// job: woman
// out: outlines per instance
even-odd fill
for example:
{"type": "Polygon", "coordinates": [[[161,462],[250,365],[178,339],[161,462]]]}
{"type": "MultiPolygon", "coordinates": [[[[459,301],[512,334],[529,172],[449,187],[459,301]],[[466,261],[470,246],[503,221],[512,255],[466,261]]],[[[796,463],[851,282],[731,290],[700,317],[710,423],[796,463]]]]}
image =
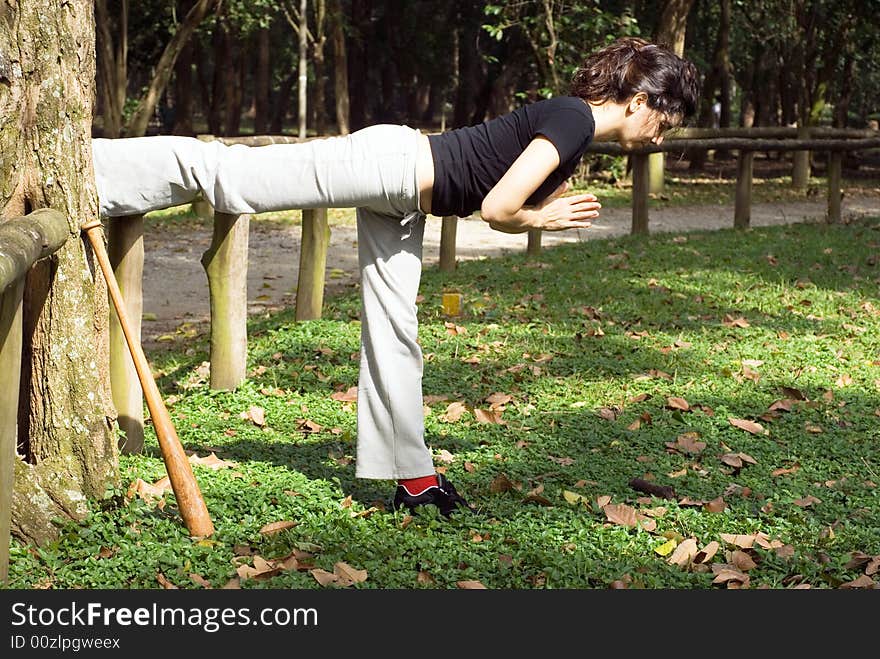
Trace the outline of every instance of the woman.
{"type": "Polygon", "coordinates": [[[356,208],[362,299],[361,351],[357,409],[357,478],[397,480],[393,507],[413,510],[432,503],[445,515],[468,505],[443,475],[435,473],[431,454],[425,443],[422,395],[423,358],[419,344],[416,299],[421,271],[422,243],[426,214],[467,216],[477,211],[494,230],[513,233],[536,229],[551,231],[590,227],[601,206],[592,194],[563,196],[569,179],[591,141],[617,141],[626,148],[662,141],[664,133],[694,113],[698,97],[698,75],[694,65],[662,47],[637,38],[623,38],[588,56],[574,76],[569,95],[539,101],[478,125],[427,136],[405,126],[375,125],[348,135],[300,143],[250,147],[167,136],[93,141],[94,163],[102,216],[126,216],[190,202],[201,192],[217,211],[238,214],[302,208],[335,207],[356,208]]]}

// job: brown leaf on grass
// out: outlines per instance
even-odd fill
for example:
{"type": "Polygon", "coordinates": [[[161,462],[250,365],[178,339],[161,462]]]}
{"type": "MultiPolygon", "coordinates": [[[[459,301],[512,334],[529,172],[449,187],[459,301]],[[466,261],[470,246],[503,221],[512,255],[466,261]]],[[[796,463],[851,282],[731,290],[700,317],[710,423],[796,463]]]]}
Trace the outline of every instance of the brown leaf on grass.
{"type": "Polygon", "coordinates": [[[352,386],[344,391],[337,391],[331,394],[330,398],[337,401],[344,402],[357,402],[358,386],[352,386]]]}
{"type": "Polygon", "coordinates": [[[459,589],[487,589],[480,581],[474,580],[463,580],[461,581],[457,581],[456,584],[459,589]]]}
{"type": "Polygon", "coordinates": [[[165,504],[163,496],[165,492],[172,490],[170,479],[166,476],[151,484],[147,483],[143,480],[139,478],[130,484],[126,494],[126,498],[129,502],[136,496],[140,498],[146,503],[151,506],[157,503],[158,507],[163,508],[165,504]]]}
{"type": "Polygon", "coordinates": [[[605,512],[607,520],[613,523],[629,527],[635,527],[638,523],[640,518],[645,519],[645,515],[641,515],[633,508],[624,504],[612,504],[608,503],[601,508],[605,512]]]}
{"type": "Polygon", "coordinates": [[[306,434],[317,433],[323,431],[323,426],[311,420],[307,419],[297,419],[297,429],[302,432],[306,434]]]}
{"type": "Polygon", "coordinates": [[[706,503],[703,507],[707,512],[713,513],[717,513],[721,512],[726,509],[727,505],[722,497],[718,497],[706,503]]]}
{"type": "Polygon", "coordinates": [[[749,576],[735,567],[728,564],[711,564],[712,572],[716,575],[712,583],[727,583],[729,588],[732,582],[736,584],[734,587],[747,586],[750,580],[749,576]]]}
{"type": "Polygon", "coordinates": [[[748,420],[729,417],[728,420],[730,424],[741,429],[753,434],[769,435],[769,432],[761,424],[748,420]]]}
{"type": "Polygon", "coordinates": [[[686,568],[692,563],[694,558],[698,553],[696,538],[688,538],[677,545],[675,549],[666,561],[670,564],[677,565],[682,568],[686,568]]]}
{"type": "Polygon", "coordinates": [[[490,493],[500,493],[516,489],[516,487],[506,474],[502,473],[493,479],[490,485],[490,493]]]}
{"type": "Polygon", "coordinates": [[[157,581],[161,585],[163,589],[178,589],[180,588],[168,580],[162,572],[158,572],[156,576],[157,581]]]}
{"type": "Polygon", "coordinates": [[[498,410],[485,410],[476,408],[472,411],[478,423],[485,424],[489,424],[506,425],[507,422],[502,419],[502,412],[498,410]]]}
{"type": "Polygon", "coordinates": [[[430,406],[439,402],[447,402],[450,397],[449,395],[437,394],[427,394],[429,395],[424,395],[423,400],[425,404],[430,406]]]}
{"type": "Polygon", "coordinates": [[[675,409],[683,411],[687,411],[690,410],[690,404],[684,398],[671,396],[667,398],[667,407],[671,409],[675,409]]]}
{"type": "Polygon", "coordinates": [[[258,406],[250,406],[248,410],[240,413],[239,417],[245,420],[249,420],[256,425],[261,427],[266,424],[265,417],[265,413],[263,408],[258,406]]]}
{"type": "Polygon", "coordinates": [[[456,401],[448,405],[444,413],[440,415],[439,420],[446,422],[455,422],[460,420],[463,415],[467,410],[467,406],[464,402],[456,401]]]}
{"type": "Polygon", "coordinates": [[[483,400],[490,404],[490,409],[495,410],[504,409],[504,406],[513,401],[513,397],[511,395],[501,392],[494,392],[483,400]]]}
{"type": "Polygon", "coordinates": [[[617,417],[617,413],[612,409],[603,407],[599,411],[599,416],[605,420],[610,421],[614,421],[617,417]]]}
{"type": "Polygon", "coordinates": [[[194,465],[205,467],[214,470],[218,470],[226,468],[233,468],[239,465],[235,462],[222,460],[212,451],[208,456],[201,458],[195,453],[189,456],[189,462],[194,465]]]}
{"type": "Polygon", "coordinates": [[[222,587],[222,589],[241,589],[240,579],[241,578],[237,575],[228,580],[222,587]]]}
{"type": "Polygon", "coordinates": [[[806,497],[792,501],[795,505],[806,508],[816,503],[821,503],[821,500],[811,495],[807,495],[806,497]]]}
{"type": "Polygon", "coordinates": [[[213,589],[212,584],[202,576],[196,573],[190,573],[189,578],[195,583],[203,588],[208,589],[213,589]]]}
{"type": "Polygon", "coordinates": [[[740,571],[745,572],[758,566],[748,553],[741,550],[734,550],[731,555],[730,561],[740,571]]]}
{"type": "Polygon", "coordinates": [[[327,571],[319,568],[316,568],[309,571],[309,572],[321,586],[327,586],[336,582],[338,578],[336,574],[327,571]]]}
{"type": "Polygon", "coordinates": [[[756,535],[754,534],[747,535],[743,534],[732,534],[722,533],[720,536],[722,540],[737,547],[744,548],[750,548],[755,544],[756,535]]]}
{"type": "Polygon", "coordinates": [[[697,454],[703,451],[707,446],[705,442],[698,441],[699,435],[697,432],[692,431],[681,434],[677,437],[675,442],[666,442],[666,446],[670,449],[684,453],[697,454]]]}
{"type": "Polygon", "coordinates": [[[276,533],[286,529],[292,528],[296,526],[297,522],[287,520],[283,520],[265,524],[265,525],[260,528],[259,533],[264,535],[268,535],[276,533]]]}
{"type": "Polygon", "coordinates": [[[809,422],[805,422],[804,429],[808,432],[815,434],[820,434],[824,432],[823,428],[816,424],[809,422]]]}
{"type": "Polygon", "coordinates": [[[693,557],[693,562],[697,564],[704,564],[709,562],[716,554],[720,548],[720,544],[716,541],[711,541],[693,557]]]}
{"type": "Polygon", "coordinates": [[[735,317],[730,314],[725,314],[722,321],[722,324],[727,327],[731,327],[746,328],[751,327],[749,323],[745,318],[741,316],[735,317]]]}
{"type": "Polygon", "coordinates": [[[445,449],[442,449],[436,453],[436,457],[438,460],[447,464],[454,463],[455,457],[452,453],[445,449]]]}
{"type": "Polygon", "coordinates": [[[434,584],[435,580],[433,576],[426,571],[422,570],[417,573],[417,583],[426,584],[434,584]]]}
{"type": "Polygon", "coordinates": [[[790,412],[797,401],[790,399],[786,398],[777,400],[768,407],[769,412],[779,411],[783,411],[790,412]]]}
{"type": "Polygon", "coordinates": [[[870,576],[862,575],[852,581],[844,583],[839,586],[840,589],[876,589],[880,588],[880,584],[876,583],[870,576]]]}
{"type": "Polygon", "coordinates": [[[545,497],[541,495],[544,490],[544,484],[540,484],[528,492],[524,498],[525,501],[529,502],[538,503],[539,505],[550,506],[554,505],[545,497]]]}
{"type": "Polygon", "coordinates": [[[786,468],[777,468],[771,472],[771,476],[775,477],[787,474],[795,473],[799,470],[800,466],[798,463],[796,463],[790,467],[786,468]]]}
{"type": "Polygon", "coordinates": [[[361,583],[367,580],[368,574],[367,570],[359,570],[354,568],[348,564],[340,561],[334,564],[334,572],[337,576],[337,583],[341,586],[345,587],[357,583],[361,583]]]}

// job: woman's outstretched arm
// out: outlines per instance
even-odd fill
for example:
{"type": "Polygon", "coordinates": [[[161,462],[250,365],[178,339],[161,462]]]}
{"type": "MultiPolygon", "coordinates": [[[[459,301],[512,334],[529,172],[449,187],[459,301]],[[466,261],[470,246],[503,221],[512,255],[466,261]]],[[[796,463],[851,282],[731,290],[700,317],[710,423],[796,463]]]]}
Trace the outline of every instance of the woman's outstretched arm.
{"type": "Polygon", "coordinates": [[[536,136],[484,199],[481,208],[481,216],[493,229],[508,233],[519,233],[534,229],[553,231],[577,228],[589,228],[596,217],[601,206],[593,194],[562,196],[567,186],[564,184],[537,206],[525,206],[526,201],[559,165],[560,161],[559,153],[551,141],[542,136],[536,136]]]}

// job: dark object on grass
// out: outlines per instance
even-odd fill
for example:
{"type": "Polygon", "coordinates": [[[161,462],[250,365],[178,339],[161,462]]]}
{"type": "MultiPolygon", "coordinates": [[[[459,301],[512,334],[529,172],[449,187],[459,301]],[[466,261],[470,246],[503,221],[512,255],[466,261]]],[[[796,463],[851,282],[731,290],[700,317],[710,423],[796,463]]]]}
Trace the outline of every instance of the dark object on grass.
{"type": "Polygon", "coordinates": [[[638,491],[661,498],[675,500],[677,496],[672,486],[661,486],[639,478],[633,478],[629,483],[630,487],[638,491]]]}

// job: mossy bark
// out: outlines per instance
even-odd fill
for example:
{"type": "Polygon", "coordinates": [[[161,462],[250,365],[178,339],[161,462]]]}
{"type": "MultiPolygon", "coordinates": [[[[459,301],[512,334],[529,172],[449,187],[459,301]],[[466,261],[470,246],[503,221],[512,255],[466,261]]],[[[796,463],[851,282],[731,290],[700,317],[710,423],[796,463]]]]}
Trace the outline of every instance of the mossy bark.
{"type": "Polygon", "coordinates": [[[71,238],[54,255],[38,263],[27,275],[23,311],[24,337],[18,424],[19,452],[23,458],[16,463],[11,527],[14,535],[39,545],[58,536],[54,519],[82,519],[88,512],[88,498],[101,497],[119,478],[116,419],[110,394],[108,363],[108,302],[106,286],[80,236],[79,225],[98,214],[91,148],[92,101],[95,72],[93,3],[89,0],[7,0],[0,4],[0,222],[39,208],[54,208],[66,216],[71,238]]]}

